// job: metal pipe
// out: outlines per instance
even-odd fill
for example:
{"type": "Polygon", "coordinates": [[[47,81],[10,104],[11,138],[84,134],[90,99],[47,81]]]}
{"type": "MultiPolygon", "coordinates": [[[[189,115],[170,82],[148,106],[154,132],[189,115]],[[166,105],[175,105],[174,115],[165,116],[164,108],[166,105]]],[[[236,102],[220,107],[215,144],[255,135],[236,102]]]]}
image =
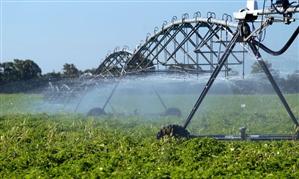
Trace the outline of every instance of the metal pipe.
{"type": "Polygon", "coordinates": [[[152,89],[153,87],[153,90],[157,96],[158,98],[165,110],[169,109],[168,108],[160,95],[153,86],[152,89]]]}
{"type": "Polygon", "coordinates": [[[116,90],[120,83],[121,79],[115,84],[115,85],[110,94],[106,100],[102,108],[104,110],[105,109],[107,105],[110,101],[116,90]]]}
{"type": "Polygon", "coordinates": [[[201,104],[203,100],[208,92],[210,88],[213,84],[215,80],[229,56],[233,49],[240,35],[239,30],[240,29],[238,29],[233,36],[224,53],[221,57],[219,61],[217,66],[210,77],[206,85],[205,86],[196,102],[187,118],[183,126],[185,128],[186,128],[192,119],[195,113],[201,104]]]}
{"type": "MultiPolygon", "coordinates": [[[[272,8],[268,8],[270,9],[265,9],[255,10],[254,9],[253,14],[261,15],[265,15],[278,14],[276,10],[272,8]]],[[[281,11],[284,11],[285,14],[286,13],[297,13],[299,12],[299,8],[297,7],[290,7],[285,10],[285,12],[284,9],[281,7],[277,7],[277,10],[281,11]]]]}

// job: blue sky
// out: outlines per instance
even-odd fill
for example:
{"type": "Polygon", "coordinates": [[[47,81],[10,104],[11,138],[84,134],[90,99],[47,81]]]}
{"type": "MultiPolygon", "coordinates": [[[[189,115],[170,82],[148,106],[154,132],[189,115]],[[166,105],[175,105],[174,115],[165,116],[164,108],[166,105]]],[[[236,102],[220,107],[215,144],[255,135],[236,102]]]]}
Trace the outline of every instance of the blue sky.
{"type": "MultiPolygon", "coordinates": [[[[180,17],[184,13],[189,13],[191,17],[195,11],[201,11],[204,15],[209,11],[214,11],[220,19],[223,13],[233,14],[232,13],[246,6],[246,0],[236,0],[222,1],[218,0],[202,1],[98,1],[58,1],[17,1],[1,0],[1,42],[2,46],[1,55],[1,61],[9,61],[15,58],[24,59],[31,59],[37,62],[44,72],[56,71],[60,71],[64,63],[73,63],[80,69],[86,69],[98,66],[109,50],[113,50],[117,46],[121,47],[126,45],[133,49],[142,40],[144,40],[148,32],[153,32],[155,26],[161,26],[164,20],[170,20],[174,15],[180,17]]],[[[283,33],[288,37],[299,24],[296,22],[290,26],[278,25],[270,29],[267,33],[268,37],[266,43],[275,49],[281,47],[286,40],[281,40],[283,33]]],[[[299,69],[298,40],[285,55],[277,59],[274,66],[281,67],[283,71],[299,69]],[[288,63],[281,59],[290,60],[288,63]]],[[[262,1],[258,4],[262,7],[262,1]]]]}

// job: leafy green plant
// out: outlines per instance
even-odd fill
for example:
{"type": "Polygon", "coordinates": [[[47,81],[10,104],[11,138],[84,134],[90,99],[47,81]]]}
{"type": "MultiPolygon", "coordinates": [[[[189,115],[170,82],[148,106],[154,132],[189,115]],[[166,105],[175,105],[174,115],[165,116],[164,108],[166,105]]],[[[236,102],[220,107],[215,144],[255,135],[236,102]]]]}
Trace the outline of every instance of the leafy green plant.
{"type": "MultiPolygon", "coordinates": [[[[158,117],[145,119],[140,116],[124,116],[88,117],[78,114],[71,114],[21,113],[12,111],[8,105],[1,108],[0,123],[0,178],[54,178],[58,177],[65,178],[176,178],[202,178],[221,177],[276,178],[299,178],[299,143],[295,141],[270,141],[258,142],[236,141],[232,142],[215,140],[207,138],[182,139],[166,138],[156,141],[155,136],[161,125],[180,122],[178,118],[158,117]]],[[[270,112],[262,115],[259,111],[269,107],[265,106],[261,109],[256,109],[257,113],[244,112],[247,117],[243,118],[236,110],[221,111],[203,112],[193,121],[189,128],[192,132],[207,133],[214,133],[218,132],[227,133],[234,133],[233,125],[238,133],[238,127],[242,124],[246,124],[257,132],[261,131],[266,127],[271,132],[288,133],[288,129],[292,130],[292,124],[289,128],[283,121],[278,123],[272,122],[282,118],[283,111],[269,108],[270,112]]],[[[246,99],[249,107],[254,104],[251,96],[239,96],[234,98],[233,105],[239,105],[238,100],[246,99]]],[[[22,105],[12,96],[0,96],[1,99],[12,100],[19,104],[16,108],[23,109],[22,105]]],[[[298,109],[298,104],[292,95],[289,99],[294,108],[298,109]]],[[[229,98],[229,96],[219,96],[209,100],[224,100],[219,98],[229,98]]],[[[221,108],[221,104],[216,103],[213,108],[221,108]]],[[[29,97],[21,95],[21,99],[29,97]]],[[[266,99],[270,96],[262,96],[266,99]]]]}

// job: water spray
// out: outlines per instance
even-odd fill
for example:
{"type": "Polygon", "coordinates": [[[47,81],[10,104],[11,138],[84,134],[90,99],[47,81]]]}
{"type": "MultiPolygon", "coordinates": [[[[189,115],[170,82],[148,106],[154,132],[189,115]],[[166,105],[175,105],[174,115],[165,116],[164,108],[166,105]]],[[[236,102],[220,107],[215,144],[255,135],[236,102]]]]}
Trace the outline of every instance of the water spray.
{"type": "Polygon", "coordinates": [[[103,106],[101,107],[92,108],[92,109],[88,111],[87,116],[96,116],[107,115],[107,112],[106,114],[105,109],[110,102],[113,96],[116,91],[116,90],[119,85],[121,81],[121,79],[119,79],[118,83],[117,81],[113,88],[105,102],[103,106]]]}

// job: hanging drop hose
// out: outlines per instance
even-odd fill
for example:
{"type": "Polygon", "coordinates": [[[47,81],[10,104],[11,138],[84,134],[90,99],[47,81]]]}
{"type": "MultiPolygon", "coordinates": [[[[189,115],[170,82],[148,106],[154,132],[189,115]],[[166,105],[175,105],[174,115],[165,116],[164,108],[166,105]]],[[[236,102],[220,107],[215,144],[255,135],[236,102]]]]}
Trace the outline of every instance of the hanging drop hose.
{"type": "Polygon", "coordinates": [[[285,45],[284,44],[283,48],[278,51],[274,51],[270,49],[263,44],[253,39],[252,42],[263,50],[268,53],[275,56],[278,56],[282,54],[289,48],[296,38],[299,32],[299,25],[292,35],[285,45]]]}

